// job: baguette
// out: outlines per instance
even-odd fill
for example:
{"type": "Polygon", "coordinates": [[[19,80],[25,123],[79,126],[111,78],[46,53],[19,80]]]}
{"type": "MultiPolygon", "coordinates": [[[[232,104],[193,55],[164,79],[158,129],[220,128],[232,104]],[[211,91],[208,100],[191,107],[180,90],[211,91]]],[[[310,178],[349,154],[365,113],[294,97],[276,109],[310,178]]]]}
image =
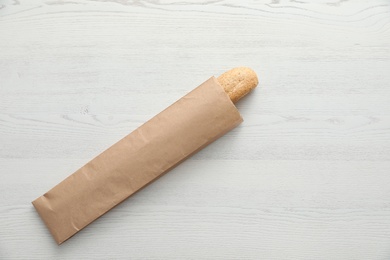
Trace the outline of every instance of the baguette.
{"type": "Polygon", "coordinates": [[[238,67],[230,70],[224,73],[217,78],[217,80],[231,99],[234,104],[239,100],[246,95],[258,85],[258,78],[255,72],[251,69],[247,67],[238,67]]]}
{"type": "Polygon", "coordinates": [[[125,137],[103,152],[46,193],[32,202],[34,206],[59,245],[115,206],[164,174],[189,156],[198,151],[235,127],[242,122],[242,118],[237,109],[225,94],[221,87],[226,91],[233,102],[237,101],[257,85],[257,76],[252,70],[245,68],[237,68],[227,72],[219,77],[220,84],[212,77],[125,137]]]}

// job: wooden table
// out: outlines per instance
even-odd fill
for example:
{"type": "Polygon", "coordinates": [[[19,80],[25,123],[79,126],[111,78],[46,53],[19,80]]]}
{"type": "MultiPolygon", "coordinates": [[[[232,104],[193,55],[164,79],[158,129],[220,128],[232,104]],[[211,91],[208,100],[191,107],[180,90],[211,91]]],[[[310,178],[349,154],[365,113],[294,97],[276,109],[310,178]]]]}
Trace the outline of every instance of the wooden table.
{"type": "Polygon", "coordinates": [[[319,0],[287,1],[172,1],[4,0],[0,4],[0,259],[326,259],[390,259],[390,4],[388,0],[356,1],[319,0]],[[260,83],[255,92],[237,104],[244,118],[244,123],[96,221],[61,246],[57,246],[30,203],[95,156],[211,76],[241,65],[252,67],[259,75],[260,83]]]}

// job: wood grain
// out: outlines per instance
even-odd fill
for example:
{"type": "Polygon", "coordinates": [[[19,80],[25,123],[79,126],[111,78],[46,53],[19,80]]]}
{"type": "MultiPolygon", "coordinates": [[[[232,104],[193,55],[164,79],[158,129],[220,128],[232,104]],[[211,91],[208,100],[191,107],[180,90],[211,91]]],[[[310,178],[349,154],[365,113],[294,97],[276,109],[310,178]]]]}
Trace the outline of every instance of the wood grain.
{"type": "Polygon", "coordinates": [[[390,3],[386,0],[360,1],[319,0],[315,1],[253,0],[180,1],[174,0],[146,1],[112,0],[99,1],[83,0],[2,0],[0,4],[0,259],[299,259],[390,259],[390,253],[390,52],[390,3]],[[58,248],[30,203],[96,155],[210,77],[238,66],[249,66],[258,73],[259,87],[236,105],[244,117],[244,123],[179,166],[162,178],[120,205],[58,248]]]}

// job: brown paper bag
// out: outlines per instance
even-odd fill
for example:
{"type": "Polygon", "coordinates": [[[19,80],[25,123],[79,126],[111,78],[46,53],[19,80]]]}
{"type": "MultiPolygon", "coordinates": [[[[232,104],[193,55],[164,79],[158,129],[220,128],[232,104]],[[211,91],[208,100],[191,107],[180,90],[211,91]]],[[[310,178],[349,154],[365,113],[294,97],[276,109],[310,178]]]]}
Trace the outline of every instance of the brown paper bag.
{"type": "Polygon", "coordinates": [[[192,154],[196,152],[215,140],[242,122],[239,112],[213,76],[208,80],[112,146],[43,195],[32,202],[38,212],[58,244],[62,243],[96,219],[133,194],[165,173],[192,154]]]}

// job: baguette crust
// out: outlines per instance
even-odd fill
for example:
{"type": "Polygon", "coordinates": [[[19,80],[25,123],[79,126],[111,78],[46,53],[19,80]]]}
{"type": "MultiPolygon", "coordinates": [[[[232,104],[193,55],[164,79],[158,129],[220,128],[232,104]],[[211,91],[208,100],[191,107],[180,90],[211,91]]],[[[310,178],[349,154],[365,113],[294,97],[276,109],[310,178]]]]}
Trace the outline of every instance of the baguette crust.
{"type": "Polygon", "coordinates": [[[217,78],[218,81],[230,98],[234,104],[235,103],[247,94],[256,87],[258,83],[258,79],[256,73],[251,69],[247,67],[238,67],[230,70],[224,73],[217,78]]]}

